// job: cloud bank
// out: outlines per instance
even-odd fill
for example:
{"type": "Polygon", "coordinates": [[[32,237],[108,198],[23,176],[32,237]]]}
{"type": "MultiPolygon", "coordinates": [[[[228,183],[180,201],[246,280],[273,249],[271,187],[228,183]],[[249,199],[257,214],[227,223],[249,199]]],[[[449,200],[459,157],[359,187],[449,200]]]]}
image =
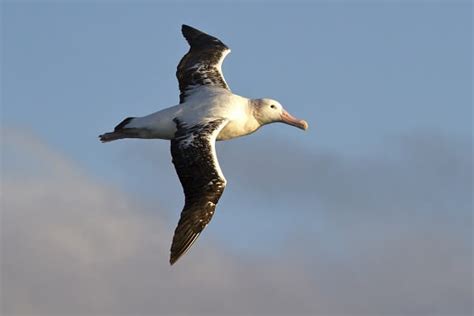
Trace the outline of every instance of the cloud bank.
{"type": "MultiPolygon", "coordinates": [[[[174,267],[168,265],[169,246],[175,223],[168,220],[164,209],[150,209],[120,190],[89,175],[72,161],[28,133],[5,129],[2,140],[1,293],[3,315],[446,315],[468,315],[472,313],[471,202],[465,197],[471,188],[469,154],[465,155],[465,144],[425,137],[402,140],[401,159],[364,161],[349,159],[328,153],[304,155],[290,174],[278,164],[292,163],[291,154],[283,153],[266,168],[257,167],[238,146],[221,147],[221,158],[232,155],[235,165],[226,164],[226,172],[236,183],[265,196],[288,188],[282,182],[272,180],[270,170],[280,167],[284,177],[297,176],[303,189],[289,193],[288,199],[300,202],[309,212],[312,206],[322,212],[328,226],[323,230],[300,229],[293,231],[279,251],[271,254],[241,256],[224,247],[217,239],[202,244],[174,267]],[[248,182],[242,175],[249,172],[266,174],[248,182]]],[[[269,143],[260,152],[274,152],[278,144],[269,143]]]]}

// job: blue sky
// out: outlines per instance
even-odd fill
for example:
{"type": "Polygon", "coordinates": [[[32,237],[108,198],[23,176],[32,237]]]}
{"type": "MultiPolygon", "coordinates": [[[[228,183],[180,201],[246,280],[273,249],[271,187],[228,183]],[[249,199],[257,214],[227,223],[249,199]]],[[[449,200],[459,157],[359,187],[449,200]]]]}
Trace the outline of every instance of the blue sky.
{"type": "Polygon", "coordinates": [[[385,135],[428,129],[461,136],[470,135],[470,78],[471,74],[470,13],[465,3],[456,1],[452,3],[389,3],[374,5],[369,2],[354,4],[317,2],[313,4],[199,4],[124,3],[120,4],[75,2],[71,4],[15,4],[7,2],[4,6],[3,38],[4,120],[6,124],[26,124],[77,156],[90,146],[90,136],[101,132],[128,114],[145,114],[177,103],[177,85],[174,75],[176,64],[188,48],[180,34],[180,23],[188,23],[220,37],[234,50],[223,65],[227,79],[235,92],[253,97],[273,96],[297,114],[308,119],[312,126],[312,135],[305,137],[274,126],[268,133],[295,136],[294,140],[306,144],[326,146],[350,153],[371,150],[385,135]],[[57,129],[68,130],[68,138],[58,134],[57,129]]]}
{"type": "MultiPolygon", "coordinates": [[[[444,250],[451,249],[453,258],[470,258],[472,225],[471,138],[472,134],[472,4],[468,1],[390,1],[241,3],[103,2],[2,2],[2,128],[29,135],[96,183],[119,192],[140,205],[135,212],[163,217],[166,236],[170,238],[182,204],[181,189],[172,167],[168,142],[129,140],[103,145],[96,136],[111,129],[125,117],[144,115],[178,103],[178,91],[175,71],[177,63],[188,48],[180,33],[180,25],[186,23],[218,37],[232,49],[223,66],[227,82],[235,93],[250,97],[271,97],[277,99],[293,114],[308,121],[310,128],[306,133],[284,125],[267,126],[251,137],[218,144],[220,163],[229,182],[214,219],[186,259],[189,263],[201,259],[197,253],[209,243],[229,256],[266,261],[288,252],[301,258],[298,262],[307,267],[318,265],[318,255],[325,254],[327,267],[310,276],[319,279],[324,274],[336,276],[346,264],[362,274],[371,274],[362,268],[370,265],[358,256],[366,251],[368,261],[406,251],[384,246],[403,234],[407,245],[420,243],[432,255],[419,259],[435,271],[444,270],[433,263],[444,250]],[[446,241],[446,245],[425,245],[428,239],[418,234],[446,241]]],[[[426,294],[425,305],[409,304],[402,298],[373,310],[360,309],[359,314],[401,311],[395,306],[404,306],[408,314],[427,312],[469,312],[469,300],[441,302],[438,309],[430,310],[428,302],[443,291],[426,294]]],[[[27,177],[21,172],[22,164],[37,172],[42,168],[29,157],[22,157],[12,143],[4,147],[2,172],[6,179],[27,177]]],[[[346,312],[362,302],[348,299],[348,310],[327,307],[326,313],[346,312]]],[[[459,287],[462,297],[469,297],[467,277],[459,287]]],[[[390,285],[373,274],[367,284],[390,285]]],[[[470,262],[463,261],[456,273],[466,272],[470,262]]],[[[416,274],[420,266],[400,273],[416,274]]],[[[159,259],[167,261],[167,251],[159,259]]],[[[51,163],[45,170],[55,169],[51,163]]]]}

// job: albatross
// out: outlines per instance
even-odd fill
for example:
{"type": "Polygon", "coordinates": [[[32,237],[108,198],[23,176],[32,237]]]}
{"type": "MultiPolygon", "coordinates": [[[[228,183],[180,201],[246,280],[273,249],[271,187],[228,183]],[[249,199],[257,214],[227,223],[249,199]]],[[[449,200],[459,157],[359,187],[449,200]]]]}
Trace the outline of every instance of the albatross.
{"type": "Polygon", "coordinates": [[[108,142],[124,138],[158,139],[170,140],[172,160],[184,192],[185,202],[172,241],[170,253],[170,264],[172,265],[187,252],[213,217],[218,202],[227,183],[219,164],[215,148],[215,142],[232,139],[253,133],[264,125],[277,122],[282,122],[304,130],[308,128],[307,122],[296,118],[289,114],[278,101],[268,98],[252,99],[233,94],[223,76],[221,67],[224,59],[231,50],[219,39],[187,25],[182,25],[182,33],[190,47],[189,51],[183,56],[178,65],[176,74],[180,88],[179,104],[142,117],[128,117],[116,126],[113,131],[99,136],[101,142],[108,142]]]}

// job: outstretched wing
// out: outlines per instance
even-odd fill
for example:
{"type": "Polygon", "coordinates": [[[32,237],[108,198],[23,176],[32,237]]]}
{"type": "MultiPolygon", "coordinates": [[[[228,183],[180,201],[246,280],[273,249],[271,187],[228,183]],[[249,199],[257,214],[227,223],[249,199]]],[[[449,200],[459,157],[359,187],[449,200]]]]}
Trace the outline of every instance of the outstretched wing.
{"type": "Polygon", "coordinates": [[[170,264],[174,264],[194,243],[202,231],[212,219],[218,201],[224,190],[226,183],[218,162],[215,149],[215,140],[220,131],[228,122],[224,119],[218,119],[199,125],[189,127],[177,120],[177,130],[175,138],[171,140],[171,152],[175,168],[183,188],[185,196],[185,204],[175,231],[171,247],[170,264]]]}
{"type": "Polygon", "coordinates": [[[187,97],[196,89],[202,86],[216,86],[230,90],[222,73],[221,66],[225,56],[231,51],[228,47],[218,39],[189,26],[182,24],[182,34],[186,39],[190,46],[190,50],[183,57],[178,65],[176,75],[179,83],[180,93],[180,103],[184,103],[187,97]]]}

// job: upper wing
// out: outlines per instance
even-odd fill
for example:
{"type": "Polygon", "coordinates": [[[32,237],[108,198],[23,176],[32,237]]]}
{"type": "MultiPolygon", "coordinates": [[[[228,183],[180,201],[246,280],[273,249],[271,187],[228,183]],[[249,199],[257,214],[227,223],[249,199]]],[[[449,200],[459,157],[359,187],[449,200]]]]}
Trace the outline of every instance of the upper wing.
{"type": "Polygon", "coordinates": [[[178,129],[174,137],[171,141],[171,151],[174,165],[184,190],[185,198],[185,204],[175,231],[171,247],[170,263],[173,264],[189,249],[212,218],[218,201],[224,190],[226,182],[218,163],[215,148],[215,140],[220,131],[228,122],[224,119],[218,119],[198,126],[188,127],[176,119],[178,129]]]}
{"type": "Polygon", "coordinates": [[[209,85],[229,89],[222,73],[221,66],[225,56],[231,51],[228,47],[218,39],[189,26],[182,24],[182,32],[190,46],[190,50],[183,57],[178,65],[176,75],[179,83],[180,93],[180,103],[185,102],[186,97],[192,93],[192,90],[204,85],[209,85]]]}

